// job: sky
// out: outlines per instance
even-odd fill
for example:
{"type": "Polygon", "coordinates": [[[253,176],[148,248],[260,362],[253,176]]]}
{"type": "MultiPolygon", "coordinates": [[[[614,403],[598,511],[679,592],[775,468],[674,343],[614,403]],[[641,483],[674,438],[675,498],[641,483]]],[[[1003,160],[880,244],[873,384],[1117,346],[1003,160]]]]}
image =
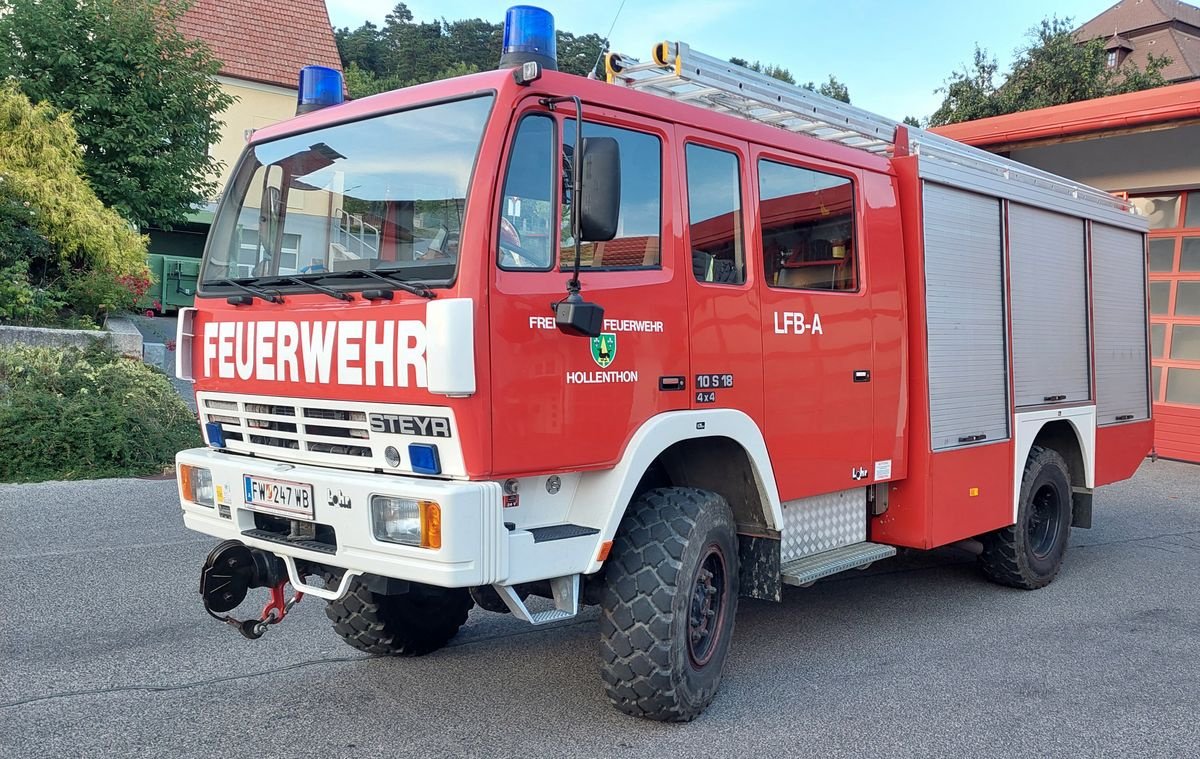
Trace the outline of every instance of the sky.
{"type": "MultiPolygon", "coordinates": [[[[772,63],[789,69],[798,82],[824,82],[831,73],[847,85],[854,105],[898,120],[906,116],[927,117],[940,105],[943,95],[934,93],[952,72],[972,62],[976,42],[998,58],[1002,71],[1006,70],[1015,50],[1027,41],[1027,32],[1049,13],[1072,18],[1077,26],[1109,8],[1116,0],[996,0],[984,3],[977,0],[837,0],[833,2],[752,0],[626,0],[611,36],[612,50],[646,60],[653,44],[665,40],[686,42],[700,52],[725,58],[736,57],[772,63]]],[[[608,32],[621,1],[600,2],[532,1],[555,14],[557,28],[577,34],[608,32]]],[[[508,3],[477,0],[407,0],[415,20],[482,18],[502,21],[508,3]]],[[[380,26],[396,0],[326,0],[333,26],[355,28],[368,20],[380,26]]]]}

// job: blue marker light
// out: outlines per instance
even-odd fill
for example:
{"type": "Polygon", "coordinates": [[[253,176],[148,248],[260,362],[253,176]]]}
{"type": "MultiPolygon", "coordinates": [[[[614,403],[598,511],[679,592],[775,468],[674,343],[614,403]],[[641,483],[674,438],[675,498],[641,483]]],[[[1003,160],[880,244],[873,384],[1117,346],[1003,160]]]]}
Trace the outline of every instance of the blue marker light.
{"type": "Polygon", "coordinates": [[[411,467],[414,473],[421,474],[436,475],[441,473],[440,458],[437,446],[432,444],[421,444],[413,443],[408,446],[408,450],[411,467]]]}
{"type": "Polygon", "coordinates": [[[208,422],[205,426],[206,437],[210,445],[216,448],[225,448],[226,444],[223,432],[223,428],[219,422],[208,422]]]}
{"type": "Polygon", "coordinates": [[[344,101],[342,73],[335,69],[315,65],[302,68],[299,76],[298,97],[296,114],[300,115],[326,107],[340,104],[344,101]]]}
{"type": "Polygon", "coordinates": [[[508,8],[506,15],[503,36],[503,49],[499,68],[511,68],[520,66],[527,62],[535,62],[547,70],[557,70],[556,32],[552,14],[546,10],[532,6],[520,5],[508,8]]]}

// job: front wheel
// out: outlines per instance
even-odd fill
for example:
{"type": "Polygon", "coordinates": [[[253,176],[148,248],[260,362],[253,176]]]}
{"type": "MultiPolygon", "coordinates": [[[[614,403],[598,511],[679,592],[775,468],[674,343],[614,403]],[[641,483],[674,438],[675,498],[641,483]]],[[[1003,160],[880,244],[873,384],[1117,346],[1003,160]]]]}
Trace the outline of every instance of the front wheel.
{"type": "Polygon", "coordinates": [[[980,567],[988,578],[997,583],[1024,589],[1037,589],[1049,584],[1059,572],[1065,554],[1073,512],[1071,483],[1067,463],[1056,450],[1034,446],[1027,461],[1022,480],[1016,524],[981,536],[983,551],[979,558],[980,567]]]}
{"type": "Polygon", "coordinates": [[[616,708],[630,715],[662,721],[686,722],[698,716],[716,695],[733,632],[739,590],[737,539],[732,514],[724,498],[712,492],[688,488],[661,488],[644,493],[631,506],[615,536],[605,571],[600,618],[602,674],[608,699],[616,708]]]}
{"type": "Polygon", "coordinates": [[[335,632],[349,645],[367,653],[398,656],[421,656],[443,647],[466,621],[474,602],[466,589],[450,589],[412,583],[408,592],[397,595],[385,595],[371,591],[358,576],[352,580],[346,595],[327,604],[326,615],[333,623],[335,632]]]}

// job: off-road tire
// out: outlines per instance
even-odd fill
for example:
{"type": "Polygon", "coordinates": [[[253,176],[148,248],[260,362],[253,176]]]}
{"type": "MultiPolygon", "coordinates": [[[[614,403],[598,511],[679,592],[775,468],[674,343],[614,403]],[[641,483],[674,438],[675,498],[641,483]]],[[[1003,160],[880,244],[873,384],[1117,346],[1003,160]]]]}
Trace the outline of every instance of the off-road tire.
{"type": "Polygon", "coordinates": [[[407,593],[396,595],[383,595],[369,591],[356,576],[351,582],[347,594],[337,601],[328,602],[325,612],[338,635],[351,646],[366,653],[396,656],[422,656],[443,647],[466,621],[473,602],[466,589],[448,589],[413,583],[407,593]]]}
{"type": "Polygon", "coordinates": [[[1003,585],[1030,590],[1043,587],[1051,582],[1059,572],[1067,545],[1073,510],[1072,489],[1068,466],[1062,456],[1055,450],[1034,445],[1027,460],[1022,479],[1017,519],[1014,525],[982,535],[983,550],[979,557],[980,568],[990,580],[1003,585]]]}
{"type": "Polygon", "coordinates": [[[601,604],[600,631],[601,673],[607,697],[614,706],[626,714],[660,721],[687,722],[699,715],[716,695],[733,632],[738,596],[738,546],[733,516],[724,498],[712,492],[688,488],[661,488],[646,492],[632,503],[616,534],[606,566],[601,604]]]}

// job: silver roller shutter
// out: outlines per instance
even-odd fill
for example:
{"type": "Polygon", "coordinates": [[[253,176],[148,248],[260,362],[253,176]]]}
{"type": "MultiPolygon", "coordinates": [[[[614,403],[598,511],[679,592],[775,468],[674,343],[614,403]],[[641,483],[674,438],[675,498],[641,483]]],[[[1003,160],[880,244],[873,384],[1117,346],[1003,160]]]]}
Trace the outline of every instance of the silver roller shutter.
{"type": "Polygon", "coordinates": [[[1013,203],[1009,212],[1010,266],[1015,401],[1018,407],[1084,401],[1090,399],[1089,353],[1084,223],[1081,219],[1013,203]]]}
{"type": "Polygon", "coordinates": [[[1000,201],[993,198],[926,182],[924,190],[924,221],[926,318],[932,449],[937,450],[1006,439],[1009,434],[1008,382],[1003,287],[1003,254],[1000,201]]]}
{"type": "Polygon", "coordinates": [[[1097,399],[1097,422],[1102,425],[1116,422],[1147,419],[1149,415],[1144,238],[1142,234],[1101,224],[1092,224],[1092,259],[1097,399]]]}

